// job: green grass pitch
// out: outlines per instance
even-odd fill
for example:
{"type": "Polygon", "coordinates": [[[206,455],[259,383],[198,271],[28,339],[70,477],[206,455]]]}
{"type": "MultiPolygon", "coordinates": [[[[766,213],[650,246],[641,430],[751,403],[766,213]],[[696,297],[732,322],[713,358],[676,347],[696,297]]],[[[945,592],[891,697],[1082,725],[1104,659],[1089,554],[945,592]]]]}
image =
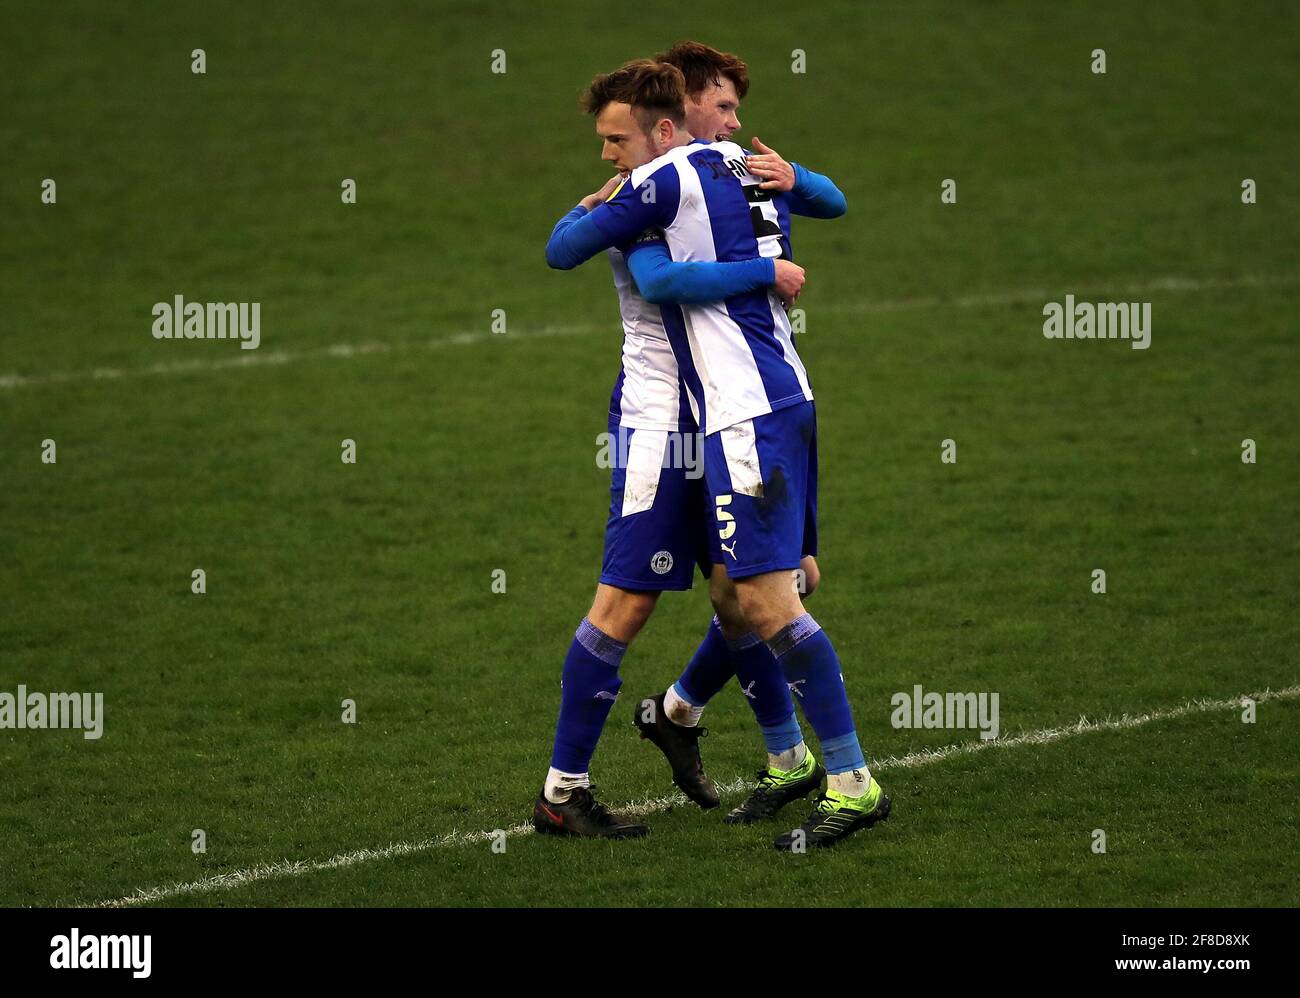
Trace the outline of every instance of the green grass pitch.
{"type": "MultiPolygon", "coordinates": [[[[0,688],[104,693],[104,733],[0,729],[0,905],[92,904],[159,888],[153,903],[184,905],[1294,905],[1300,902],[1300,613],[1300,375],[1295,338],[1300,269],[1296,15],[1281,6],[820,3],[761,18],[749,6],[643,3],[615,17],[534,4],[242,6],[232,12],[197,3],[119,7],[5,4],[0,95],[0,551],[0,688]],[[837,643],[864,748],[896,805],[891,821],[825,855],[778,856],[769,845],[779,827],[733,829],[687,805],[667,806],[667,768],[630,726],[633,701],[676,677],[712,614],[704,590],[668,595],[622,665],[625,685],[592,767],[609,802],[650,802],[651,838],[624,844],[474,836],[525,821],[548,764],[563,653],[595,587],[609,486],[595,459],[620,341],[607,266],[551,273],[541,252],[555,218],[607,176],[575,96],[591,76],[684,36],[740,53],[752,68],[741,132],[833,177],[849,198],[846,218],[795,223],[795,258],[809,269],[800,346],[818,395],[823,585],[808,605],[837,643]],[[890,696],[913,689],[998,692],[1005,746],[918,762],[917,752],[979,741],[977,731],[894,729],[890,696]],[[180,293],[192,301],[261,301],[261,346],[153,339],[151,307],[180,293]],[[1063,298],[1151,303],[1151,346],[1044,339],[1042,308],[1063,298]],[[1025,734],[1202,702],[1210,706],[1040,742],[1025,734]],[[1272,689],[1249,724],[1231,699],[1272,689]],[[343,179],[357,181],[357,204],[340,202],[343,179]]],[[[733,685],[706,712],[705,763],[721,783],[749,776],[765,759],[750,713],[733,685]]]]}

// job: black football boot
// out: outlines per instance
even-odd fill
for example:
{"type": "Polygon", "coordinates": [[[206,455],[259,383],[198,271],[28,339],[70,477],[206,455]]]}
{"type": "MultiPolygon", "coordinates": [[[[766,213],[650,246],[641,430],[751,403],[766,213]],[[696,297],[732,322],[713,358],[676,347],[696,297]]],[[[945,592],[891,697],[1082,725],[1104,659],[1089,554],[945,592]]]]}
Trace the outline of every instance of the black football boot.
{"type": "Polygon", "coordinates": [[[670,765],[674,784],[692,801],[704,809],[716,808],[720,803],[720,797],[714,782],[705,774],[698,747],[699,738],[707,734],[707,729],[678,725],[669,719],[664,708],[665,694],[661,694],[643,699],[637,706],[634,723],[642,738],[650,741],[662,751],[670,765]]]}
{"type": "Polygon", "coordinates": [[[649,834],[649,827],[628,818],[611,813],[604,805],[595,800],[590,788],[580,787],[574,789],[566,802],[558,804],[548,801],[542,793],[536,800],[533,815],[534,828],[538,833],[565,836],[620,839],[639,838],[649,834]]]}

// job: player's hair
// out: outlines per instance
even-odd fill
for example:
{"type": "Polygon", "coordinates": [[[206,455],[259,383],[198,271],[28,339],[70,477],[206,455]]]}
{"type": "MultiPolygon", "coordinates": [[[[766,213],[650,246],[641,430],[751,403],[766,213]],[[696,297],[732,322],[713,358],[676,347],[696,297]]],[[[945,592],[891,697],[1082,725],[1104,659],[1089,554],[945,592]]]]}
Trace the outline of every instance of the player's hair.
{"type": "Polygon", "coordinates": [[[685,84],[682,72],[673,65],[648,59],[631,60],[611,73],[596,76],[581,97],[580,102],[587,114],[598,115],[609,102],[628,103],[642,128],[648,135],[658,121],[668,117],[678,127],[685,126],[685,84]]]}
{"type": "Polygon", "coordinates": [[[743,100],[750,89],[747,64],[735,54],[722,52],[700,42],[685,40],[677,43],[666,52],[655,55],[654,59],[676,66],[684,74],[686,94],[695,98],[711,85],[720,85],[723,78],[729,79],[734,84],[738,97],[743,100]]]}

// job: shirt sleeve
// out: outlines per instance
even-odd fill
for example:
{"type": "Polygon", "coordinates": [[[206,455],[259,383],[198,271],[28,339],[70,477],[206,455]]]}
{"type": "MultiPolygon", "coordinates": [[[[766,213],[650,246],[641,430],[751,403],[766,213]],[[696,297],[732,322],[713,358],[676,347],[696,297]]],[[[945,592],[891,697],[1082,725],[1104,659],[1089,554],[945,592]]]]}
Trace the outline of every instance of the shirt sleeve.
{"type": "Polygon", "coordinates": [[[676,216],[680,199],[680,184],[675,166],[668,163],[633,187],[630,178],[615,190],[614,194],[591,213],[589,220],[605,237],[605,246],[616,246],[630,243],[648,230],[662,230],[668,227],[676,216]]]}
{"type": "Polygon", "coordinates": [[[847,210],[847,199],[829,177],[808,170],[797,163],[791,163],[795,173],[795,186],[787,195],[788,208],[793,213],[807,217],[822,218],[834,218],[844,215],[847,210]]]}
{"type": "Polygon", "coordinates": [[[588,223],[589,214],[583,206],[577,205],[556,222],[546,247],[546,258],[549,266],[555,269],[567,270],[574,268],[600,251],[603,234],[588,223]]]}
{"type": "Polygon", "coordinates": [[[680,188],[675,167],[669,164],[647,177],[635,188],[626,179],[606,201],[589,214],[579,205],[562,217],[553,230],[546,252],[548,265],[556,269],[572,269],[603,250],[630,243],[645,231],[664,227],[675,217],[680,195],[680,188]]]}
{"type": "Polygon", "coordinates": [[[674,262],[662,240],[647,239],[633,244],[625,253],[629,269],[642,296],[653,304],[692,304],[717,301],[767,287],[775,281],[775,264],[772,258],[757,258],[735,262],[674,262]]]}

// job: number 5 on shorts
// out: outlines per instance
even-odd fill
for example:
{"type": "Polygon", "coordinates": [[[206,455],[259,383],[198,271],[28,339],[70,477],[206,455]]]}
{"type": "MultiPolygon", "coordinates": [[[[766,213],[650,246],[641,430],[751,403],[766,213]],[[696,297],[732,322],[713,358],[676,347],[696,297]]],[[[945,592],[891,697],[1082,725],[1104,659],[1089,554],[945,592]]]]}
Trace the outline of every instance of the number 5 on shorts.
{"type": "Polygon", "coordinates": [[[726,540],[734,534],[736,529],[736,525],[733,515],[722,508],[732,502],[733,495],[728,494],[715,497],[717,521],[721,524],[719,531],[720,540],[726,540]]]}

